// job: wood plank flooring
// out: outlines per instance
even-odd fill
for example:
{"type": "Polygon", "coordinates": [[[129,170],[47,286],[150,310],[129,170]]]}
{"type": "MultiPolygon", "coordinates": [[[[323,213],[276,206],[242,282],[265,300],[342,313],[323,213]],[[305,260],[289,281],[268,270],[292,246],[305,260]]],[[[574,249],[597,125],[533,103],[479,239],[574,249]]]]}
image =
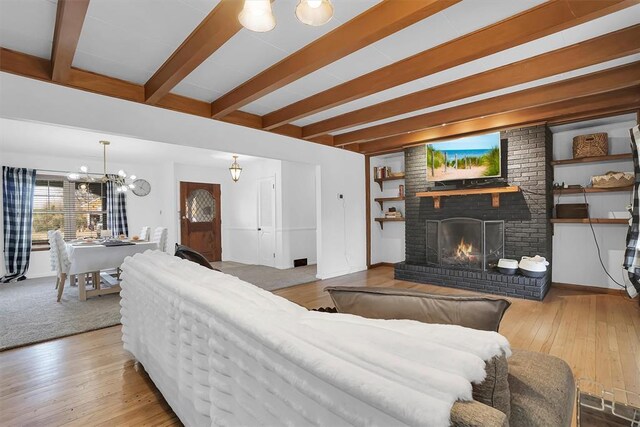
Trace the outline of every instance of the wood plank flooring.
{"type": "MultiPolygon", "coordinates": [[[[181,424],[141,367],[122,349],[120,327],[117,326],[0,353],[0,426],[80,425],[85,426],[144,425],[165,426],[181,424]]],[[[621,295],[603,294],[553,287],[543,303],[515,299],[503,319],[500,332],[510,340],[512,347],[539,351],[561,357],[570,364],[577,378],[589,377],[609,387],[617,386],[640,394],[640,309],[637,302],[629,301],[621,295]]],[[[280,290],[274,292],[308,308],[332,305],[323,288],[330,285],[377,286],[417,289],[439,294],[470,294],[464,291],[394,280],[392,268],[382,267],[368,271],[280,290]]]]}

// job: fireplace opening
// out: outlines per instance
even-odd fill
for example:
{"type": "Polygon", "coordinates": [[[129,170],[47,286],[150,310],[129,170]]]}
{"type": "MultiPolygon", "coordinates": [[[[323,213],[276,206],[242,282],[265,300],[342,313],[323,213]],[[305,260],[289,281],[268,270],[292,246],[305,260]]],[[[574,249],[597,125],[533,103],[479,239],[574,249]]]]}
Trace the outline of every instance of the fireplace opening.
{"type": "Polygon", "coordinates": [[[426,246],[427,262],[434,265],[474,270],[486,270],[496,265],[499,259],[504,257],[504,221],[484,221],[471,218],[450,218],[440,221],[428,220],[426,225],[427,233],[426,246]]]}

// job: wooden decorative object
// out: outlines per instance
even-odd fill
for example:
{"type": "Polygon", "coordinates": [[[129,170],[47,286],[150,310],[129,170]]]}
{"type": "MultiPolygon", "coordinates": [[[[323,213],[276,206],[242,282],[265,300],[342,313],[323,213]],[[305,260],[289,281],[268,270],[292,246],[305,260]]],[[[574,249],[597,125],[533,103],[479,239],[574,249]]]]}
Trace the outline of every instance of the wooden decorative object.
{"type": "Polygon", "coordinates": [[[404,222],[406,218],[402,217],[398,217],[400,218],[375,218],[375,222],[376,220],[380,225],[382,230],[383,228],[384,230],[384,223],[387,222],[404,222]]]}
{"type": "MultiPolygon", "coordinates": [[[[608,218],[591,218],[591,224],[615,224],[628,225],[628,219],[608,218]]],[[[554,218],[549,221],[554,224],[568,223],[583,224],[589,224],[589,218],[554,218]]]]}
{"type": "Polygon", "coordinates": [[[595,133],[593,134],[580,135],[573,138],[573,155],[574,159],[578,159],[587,157],[602,156],[608,155],[608,137],[607,133],[595,133]]]}
{"type": "Polygon", "coordinates": [[[386,202],[397,202],[404,201],[406,197],[402,196],[398,196],[400,197],[395,197],[377,198],[373,199],[380,205],[380,209],[382,210],[384,209],[383,204],[386,202]]]}
{"type": "Polygon", "coordinates": [[[625,153],[621,154],[615,154],[603,156],[597,156],[582,158],[575,159],[555,160],[550,162],[551,166],[582,163],[599,162],[609,162],[627,160],[632,160],[633,157],[631,153],[625,153]]]}
{"type": "Polygon", "coordinates": [[[474,195],[483,194],[491,194],[492,200],[492,206],[495,208],[499,207],[500,203],[500,194],[507,193],[520,192],[520,186],[510,186],[506,187],[482,188],[469,189],[449,190],[422,192],[416,193],[416,197],[429,197],[434,199],[434,209],[440,209],[440,202],[442,197],[474,195]]]}
{"type": "Polygon", "coordinates": [[[588,204],[584,203],[579,203],[575,204],[556,204],[556,217],[559,219],[584,219],[589,217],[589,209],[588,204]]]}
{"type": "Polygon", "coordinates": [[[373,180],[378,183],[382,192],[383,189],[383,184],[381,184],[385,181],[399,180],[403,180],[405,177],[404,173],[384,178],[377,178],[373,180]]]}

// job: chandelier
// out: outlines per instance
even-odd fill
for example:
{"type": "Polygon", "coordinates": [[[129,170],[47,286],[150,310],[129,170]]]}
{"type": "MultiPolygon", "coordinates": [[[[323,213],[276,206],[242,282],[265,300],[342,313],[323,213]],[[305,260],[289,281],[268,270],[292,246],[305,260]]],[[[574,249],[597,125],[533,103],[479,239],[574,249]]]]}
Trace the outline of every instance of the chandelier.
{"type": "MultiPolygon", "coordinates": [[[[111,175],[107,174],[107,154],[106,156],[107,147],[111,142],[103,140],[98,142],[103,146],[103,173],[99,179],[94,178],[92,175],[99,175],[90,173],[88,167],[84,165],[80,166],[79,173],[74,172],[68,174],[68,178],[73,181],[94,182],[98,181],[102,183],[111,183],[115,188],[117,192],[127,192],[129,188],[134,188],[133,182],[137,177],[134,175],[129,175],[122,169],[115,174],[111,175]]],[[[85,187],[84,192],[88,189],[85,187]]]]}
{"type": "MultiPolygon", "coordinates": [[[[266,32],[272,30],[276,24],[276,20],[271,8],[271,0],[245,0],[243,8],[238,17],[240,24],[249,30],[256,32],[266,32]]],[[[333,16],[333,6],[330,0],[300,0],[296,7],[295,12],[297,19],[304,24],[312,26],[320,26],[326,24],[333,16]]]]}

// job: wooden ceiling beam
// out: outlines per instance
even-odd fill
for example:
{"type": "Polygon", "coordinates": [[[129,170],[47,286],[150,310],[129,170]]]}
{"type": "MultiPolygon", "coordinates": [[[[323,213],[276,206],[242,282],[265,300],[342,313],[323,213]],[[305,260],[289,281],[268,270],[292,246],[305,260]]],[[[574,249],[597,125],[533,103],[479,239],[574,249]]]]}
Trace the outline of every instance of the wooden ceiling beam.
{"type": "Polygon", "coordinates": [[[571,99],[551,104],[504,113],[482,118],[474,119],[428,129],[407,134],[390,137],[360,144],[360,154],[374,154],[397,150],[405,147],[448,138],[500,130],[537,123],[549,122],[569,117],[580,118],[587,118],[597,115],[618,113],[632,111],[640,107],[640,86],[637,86],[581,98],[571,99]]]}
{"type": "Polygon", "coordinates": [[[290,122],[405,83],[499,52],[560,31],[637,4],[637,0],[606,0],[592,1],[570,0],[551,0],[507,19],[422,52],[311,96],[263,116],[265,126],[290,122]]]}
{"type": "MultiPolygon", "coordinates": [[[[18,75],[103,95],[139,103],[145,103],[145,97],[144,86],[72,67],[65,82],[56,82],[51,79],[51,61],[4,48],[0,48],[0,71],[18,75]]],[[[170,93],[159,100],[154,106],[210,119],[210,103],[170,93]]],[[[236,111],[218,120],[252,128],[262,130],[262,120],[260,116],[240,111],[236,111]]],[[[300,138],[302,130],[299,126],[287,125],[272,131],[275,133],[296,138],[300,138]]],[[[330,135],[316,138],[308,141],[325,145],[333,146],[333,139],[330,135]]]]}
{"type": "MultiPolygon", "coordinates": [[[[423,0],[419,1],[385,0],[371,8],[284,59],[216,100],[212,104],[212,117],[220,118],[278,89],[385,37],[459,2],[461,0],[423,0]]],[[[266,130],[285,123],[267,123],[266,130]]]]}
{"type": "Polygon", "coordinates": [[[557,82],[474,102],[429,113],[423,114],[334,136],[335,144],[339,146],[351,143],[357,143],[402,134],[445,124],[462,121],[485,116],[532,107],[624,88],[640,84],[640,60],[629,64],[557,82]]]}
{"type": "Polygon", "coordinates": [[[303,137],[308,138],[368,123],[427,108],[544,78],[640,52],[640,24],[556,50],[457,80],[353,111],[312,124],[303,127],[303,137]]]}
{"type": "Polygon", "coordinates": [[[243,2],[239,0],[221,0],[218,4],[144,85],[145,93],[145,103],[154,104],[167,94],[181,81],[201,64],[223,45],[242,28],[237,17],[241,10],[243,2]]]}
{"type": "Polygon", "coordinates": [[[68,78],[84,21],[89,4],[89,0],[58,0],[51,58],[51,77],[53,81],[59,82],[63,82],[68,78]]]}

